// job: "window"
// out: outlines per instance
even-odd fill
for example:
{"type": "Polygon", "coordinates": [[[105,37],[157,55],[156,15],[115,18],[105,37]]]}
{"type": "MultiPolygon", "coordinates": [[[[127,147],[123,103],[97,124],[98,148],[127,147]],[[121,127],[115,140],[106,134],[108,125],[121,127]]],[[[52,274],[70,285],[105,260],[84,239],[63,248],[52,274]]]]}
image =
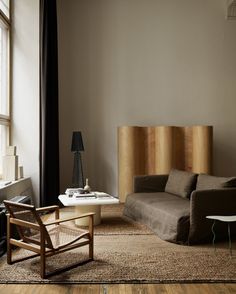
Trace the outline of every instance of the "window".
{"type": "Polygon", "coordinates": [[[10,0],[0,0],[0,179],[2,176],[3,170],[2,161],[2,157],[5,153],[6,147],[9,143],[10,121],[11,123],[10,112],[9,85],[10,69],[9,64],[10,32],[10,0]]]}
{"type": "Polygon", "coordinates": [[[10,6],[10,0],[0,0],[0,9],[7,18],[8,20],[10,17],[10,8],[9,10],[10,6]]]}

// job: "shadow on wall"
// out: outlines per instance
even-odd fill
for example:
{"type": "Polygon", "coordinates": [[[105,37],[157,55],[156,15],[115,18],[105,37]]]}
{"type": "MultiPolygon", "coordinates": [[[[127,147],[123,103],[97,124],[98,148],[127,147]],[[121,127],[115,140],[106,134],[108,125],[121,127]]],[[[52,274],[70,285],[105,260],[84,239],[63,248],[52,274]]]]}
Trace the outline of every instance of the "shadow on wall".
{"type": "Polygon", "coordinates": [[[113,167],[114,163],[110,159],[110,158],[104,150],[104,141],[106,141],[101,138],[105,135],[103,134],[94,132],[93,136],[89,137],[87,141],[88,145],[86,154],[83,159],[84,167],[84,175],[89,178],[89,184],[93,190],[102,191],[109,193],[115,196],[117,193],[114,188],[116,178],[116,174],[113,167]]]}
{"type": "Polygon", "coordinates": [[[234,147],[233,144],[228,143],[232,143],[227,140],[222,140],[222,137],[220,140],[216,138],[213,142],[213,174],[219,176],[236,176],[236,170],[235,172],[236,162],[236,152],[234,147]]]}

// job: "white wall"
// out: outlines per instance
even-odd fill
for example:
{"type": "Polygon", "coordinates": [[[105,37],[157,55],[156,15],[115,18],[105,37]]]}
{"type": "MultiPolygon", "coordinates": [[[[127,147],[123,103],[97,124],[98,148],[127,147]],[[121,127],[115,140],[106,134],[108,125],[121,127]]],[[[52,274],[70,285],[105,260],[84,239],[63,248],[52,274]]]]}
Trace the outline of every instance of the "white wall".
{"type": "Polygon", "coordinates": [[[118,125],[185,125],[208,124],[214,126],[214,173],[220,175],[236,175],[236,138],[235,134],[236,120],[236,22],[225,20],[225,0],[166,0],[58,0],[59,37],[59,55],[60,109],[61,187],[62,191],[71,183],[72,157],[70,150],[71,136],[72,130],[83,130],[85,150],[83,157],[86,174],[91,180],[91,186],[95,189],[103,190],[117,194],[117,151],[116,130],[118,125]]]}
{"type": "Polygon", "coordinates": [[[39,0],[13,0],[13,25],[12,29],[13,49],[13,73],[12,102],[13,100],[12,111],[13,117],[12,132],[13,144],[17,146],[20,164],[24,166],[24,174],[31,177],[32,181],[36,204],[38,204],[39,194],[39,0]]]}

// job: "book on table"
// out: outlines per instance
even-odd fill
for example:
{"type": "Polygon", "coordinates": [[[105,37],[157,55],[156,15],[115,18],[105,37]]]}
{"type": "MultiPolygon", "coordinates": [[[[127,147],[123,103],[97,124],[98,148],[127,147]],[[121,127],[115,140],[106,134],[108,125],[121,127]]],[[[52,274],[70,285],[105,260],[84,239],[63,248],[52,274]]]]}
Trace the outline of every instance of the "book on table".
{"type": "Polygon", "coordinates": [[[73,194],[74,197],[80,199],[88,199],[93,198],[91,199],[96,198],[97,198],[96,194],[94,193],[85,193],[81,194],[83,193],[77,193],[77,192],[73,194]]]}
{"type": "Polygon", "coordinates": [[[98,198],[102,199],[103,198],[111,198],[112,196],[104,192],[96,192],[98,191],[94,192],[97,197],[98,198]]]}

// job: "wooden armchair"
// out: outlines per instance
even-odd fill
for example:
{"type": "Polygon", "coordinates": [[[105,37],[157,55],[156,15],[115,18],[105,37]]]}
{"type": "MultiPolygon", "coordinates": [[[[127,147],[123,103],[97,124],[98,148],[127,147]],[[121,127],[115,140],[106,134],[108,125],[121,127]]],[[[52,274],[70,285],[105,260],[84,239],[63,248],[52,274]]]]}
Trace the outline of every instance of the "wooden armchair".
{"type": "Polygon", "coordinates": [[[3,201],[9,213],[7,225],[7,260],[8,264],[12,264],[16,262],[22,261],[33,257],[40,256],[41,278],[45,278],[57,273],[73,268],[81,264],[81,262],[74,264],[46,274],[46,257],[50,256],[86,245],[89,245],[89,257],[88,261],[93,260],[93,219],[94,213],[88,213],[83,215],[62,219],[59,218],[59,206],[53,206],[37,208],[31,205],[21,204],[9,201],[3,201]],[[84,217],[89,217],[89,229],[85,230],[63,224],[62,223],[84,217]],[[32,251],[36,254],[25,257],[12,260],[12,245],[32,251]],[[39,214],[46,211],[55,211],[55,220],[46,222],[43,222],[39,214]],[[16,225],[19,235],[21,239],[19,240],[12,238],[12,224],[16,225]]]}

